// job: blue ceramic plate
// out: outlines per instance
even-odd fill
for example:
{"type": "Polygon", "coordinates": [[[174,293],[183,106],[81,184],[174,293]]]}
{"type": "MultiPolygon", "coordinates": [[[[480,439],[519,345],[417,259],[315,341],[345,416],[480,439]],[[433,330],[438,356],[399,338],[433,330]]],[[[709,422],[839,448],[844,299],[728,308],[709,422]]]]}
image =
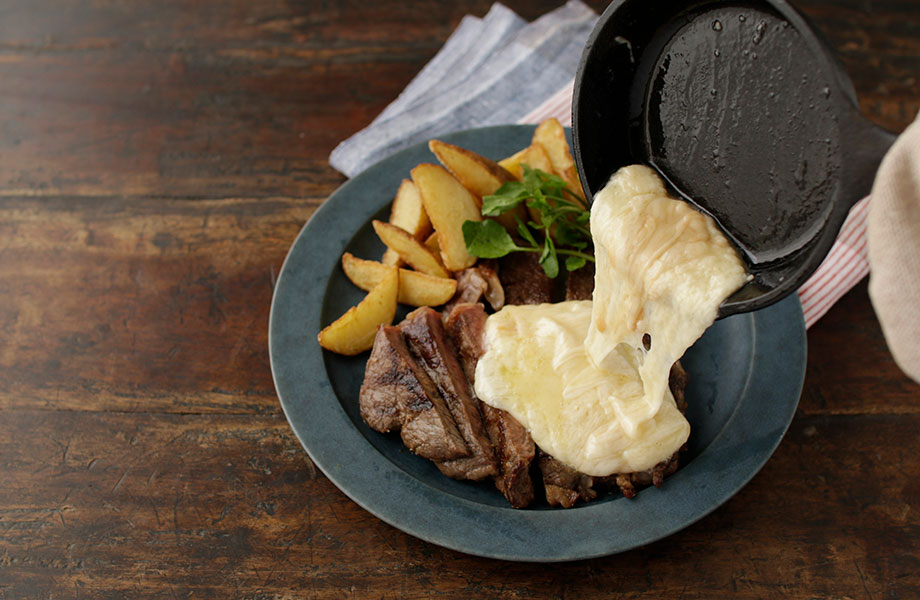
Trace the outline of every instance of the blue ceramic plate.
{"type": "MultiPolygon", "coordinates": [[[[455,481],[444,477],[431,462],[408,453],[397,435],[383,435],[369,429],[359,417],[358,394],[367,355],[344,357],[325,352],[317,345],[316,333],[365,296],[344,277],[339,264],[344,250],[365,258],[378,258],[383,250],[370,225],[372,218],[387,219],[389,204],[401,180],[419,163],[436,161],[423,143],[384,160],[346,183],[318,209],[290,249],[277,283],[271,310],[269,341],[273,378],[287,420],[314,462],[334,484],[359,505],[386,522],[421,539],[469,554],[520,561],[562,561],[607,555],[650,543],[688,526],[724,503],[754,476],[775,450],[795,413],[805,371],[806,341],[802,310],[795,296],[755,313],[737,315],[717,322],[688,352],[682,361],[692,378],[687,393],[692,432],[683,466],[659,488],[647,488],[630,501],[617,494],[567,510],[544,506],[514,511],[492,484],[455,481]]],[[[533,126],[505,126],[458,132],[442,139],[497,159],[529,145],[533,126]]]]}

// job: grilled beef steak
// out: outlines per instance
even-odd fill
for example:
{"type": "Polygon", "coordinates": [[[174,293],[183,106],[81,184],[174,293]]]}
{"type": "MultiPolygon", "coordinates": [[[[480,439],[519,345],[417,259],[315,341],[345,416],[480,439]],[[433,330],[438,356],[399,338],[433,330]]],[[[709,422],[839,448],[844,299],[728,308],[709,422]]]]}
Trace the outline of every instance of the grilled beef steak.
{"type": "Polygon", "coordinates": [[[436,463],[441,472],[453,478],[479,480],[499,473],[491,443],[483,424],[478,401],[473,394],[456,352],[448,339],[438,312],[428,307],[422,307],[409,314],[399,326],[405,336],[411,352],[434,382],[445,401],[470,452],[470,456],[436,463]]]}
{"type": "MultiPolygon", "coordinates": [[[[516,509],[530,505],[535,495],[529,469],[535,453],[535,446],[530,435],[522,425],[508,413],[479,402],[487,432],[494,446],[500,473],[495,479],[496,486],[516,509]]],[[[460,304],[453,308],[447,318],[446,327],[450,337],[458,351],[465,372],[470,382],[474,384],[476,363],[484,351],[484,329],[487,316],[481,304],[460,304]]]]}
{"type": "Polygon", "coordinates": [[[443,399],[431,379],[410,354],[400,330],[396,327],[385,326],[378,329],[373,349],[365,370],[365,376],[359,396],[360,415],[370,427],[381,432],[399,430],[404,444],[412,451],[420,456],[433,460],[448,460],[470,455],[468,450],[443,399]]]}
{"type": "Polygon", "coordinates": [[[515,418],[505,411],[482,404],[484,419],[487,430],[495,445],[495,449],[499,464],[500,473],[495,479],[496,486],[514,508],[524,508],[534,500],[534,488],[529,469],[535,455],[535,445],[529,433],[515,418]]]}
{"type": "Polygon", "coordinates": [[[481,304],[457,304],[446,315],[445,327],[453,345],[458,352],[461,364],[468,379],[471,384],[475,382],[475,366],[484,351],[485,324],[487,316],[481,304]]]}
{"type": "Polygon", "coordinates": [[[547,502],[552,506],[561,506],[565,508],[571,508],[579,498],[587,502],[597,497],[597,492],[593,489],[594,479],[590,476],[583,474],[559,461],[541,450],[537,459],[538,465],[542,474],[547,502]]]}
{"type": "Polygon", "coordinates": [[[689,375],[678,360],[672,364],[669,374],[669,388],[676,402],[677,407],[682,413],[686,413],[687,404],[685,397],[685,389],[689,382],[689,375]]]}
{"type": "Polygon", "coordinates": [[[506,305],[537,304],[551,302],[553,286],[553,282],[545,273],[539,263],[539,255],[534,252],[513,252],[499,259],[499,277],[504,290],[506,305]]]}
{"type": "Polygon", "coordinates": [[[566,285],[566,300],[592,300],[594,287],[594,278],[595,272],[594,263],[588,262],[582,267],[574,271],[568,273],[566,285]]]}

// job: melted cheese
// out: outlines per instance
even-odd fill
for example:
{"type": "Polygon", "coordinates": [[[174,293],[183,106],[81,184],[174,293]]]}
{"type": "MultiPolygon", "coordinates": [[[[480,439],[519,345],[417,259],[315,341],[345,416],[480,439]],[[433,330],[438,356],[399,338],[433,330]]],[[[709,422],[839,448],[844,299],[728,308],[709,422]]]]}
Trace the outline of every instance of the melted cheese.
{"type": "Polygon", "coordinates": [[[508,306],[488,318],[486,326],[486,351],[476,367],[475,391],[484,402],[513,414],[530,432],[538,446],[556,458],[585,473],[598,476],[645,470],[670,457],[687,440],[690,425],[677,409],[667,384],[670,367],[716,318],[719,304],[747,280],[743,264],[711,219],[681,201],[669,198],[660,178],[648,167],[633,166],[620,169],[594,200],[590,221],[597,262],[593,302],[569,302],[531,306],[508,306]],[[648,333],[652,346],[646,351],[641,340],[648,333]]]}
{"type": "Polygon", "coordinates": [[[596,368],[585,350],[584,341],[590,327],[592,310],[590,300],[527,306],[507,306],[486,321],[487,354],[478,362],[475,377],[476,392],[484,401],[513,415],[529,430],[536,444],[559,460],[589,475],[600,475],[646,470],[669,456],[688,439],[689,426],[668,390],[657,414],[643,423],[637,432],[627,432],[618,416],[620,404],[642,401],[643,391],[637,368],[629,366],[614,373],[596,368]]]}

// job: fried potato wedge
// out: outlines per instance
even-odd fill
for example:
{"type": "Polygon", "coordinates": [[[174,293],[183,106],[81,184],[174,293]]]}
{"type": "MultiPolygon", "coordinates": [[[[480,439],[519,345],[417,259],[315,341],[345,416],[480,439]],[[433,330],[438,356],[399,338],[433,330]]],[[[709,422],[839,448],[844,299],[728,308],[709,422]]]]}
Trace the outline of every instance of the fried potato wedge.
{"type": "MultiPolygon", "coordinates": [[[[404,229],[417,239],[421,240],[428,236],[432,230],[431,224],[422,204],[418,189],[410,179],[403,179],[398,189],[391,208],[389,223],[404,229]]],[[[381,261],[385,264],[401,266],[402,262],[394,251],[387,249],[381,261]]]]}
{"type": "Polygon", "coordinates": [[[404,265],[404,261],[400,258],[398,254],[389,248],[386,248],[381,258],[381,263],[385,265],[392,266],[400,267],[404,265]]]}
{"type": "Polygon", "coordinates": [[[468,220],[479,221],[483,219],[476,197],[448,171],[439,165],[429,164],[421,164],[411,170],[412,179],[418,187],[426,211],[437,234],[443,262],[446,268],[451,271],[458,271],[475,264],[476,258],[467,252],[462,230],[463,223],[468,220]]]}
{"type": "MultiPolygon", "coordinates": [[[[493,194],[505,183],[516,179],[514,175],[496,162],[490,159],[458,146],[437,140],[432,140],[428,143],[430,149],[444,166],[468,189],[476,195],[481,209],[482,198],[493,194]]],[[[514,231],[516,227],[515,215],[525,221],[527,214],[523,205],[519,205],[513,210],[499,215],[494,218],[510,231],[514,231]]]]}
{"type": "Polygon", "coordinates": [[[429,250],[434,256],[439,257],[440,255],[440,247],[438,241],[438,236],[436,232],[433,232],[424,242],[425,247],[429,249],[429,250]]]}
{"type": "Polygon", "coordinates": [[[349,309],[340,317],[321,331],[317,336],[320,345],[327,350],[344,355],[355,355],[372,348],[378,325],[391,324],[395,316],[399,286],[399,271],[396,267],[381,265],[387,272],[382,279],[359,304],[349,309]]]}
{"type": "Polygon", "coordinates": [[[442,164],[449,171],[468,189],[476,195],[480,197],[492,194],[504,183],[515,179],[513,175],[496,162],[464,148],[437,140],[432,140],[428,143],[430,149],[442,164]]]}
{"type": "Polygon", "coordinates": [[[423,239],[431,233],[432,225],[423,205],[419,190],[411,179],[403,179],[392,204],[389,223],[405,230],[417,239],[423,239]]]}
{"type": "Polygon", "coordinates": [[[378,236],[385,245],[416,270],[437,277],[449,277],[449,273],[437,258],[418,240],[402,228],[375,219],[372,224],[378,236]]]}
{"type": "Polygon", "coordinates": [[[509,157],[498,162],[518,179],[521,179],[523,171],[521,164],[525,164],[534,169],[538,169],[548,173],[553,173],[552,163],[545,149],[541,144],[533,144],[509,157]]]}
{"type": "MultiPolygon", "coordinates": [[[[424,273],[403,269],[399,269],[399,281],[398,302],[416,307],[425,306],[440,306],[453,297],[457,287],[457,281],[450,278],[435,277],[424,273]]],[[[369,291],[378,285],[389,273],[389,267],[379,262],[361,259],[346,252],[342,258],[343,273],[359,288],[369,291]]]]}
{"type": "Polygon", "coordinates": [[[584,194],[577,171],[563,127],[554,117],[540,123],[535,130],[532,140],[532,144],[537,144],[544,148],[552,166],[552,171],[563,179],[580,198],[584,198],[584,194]]]}

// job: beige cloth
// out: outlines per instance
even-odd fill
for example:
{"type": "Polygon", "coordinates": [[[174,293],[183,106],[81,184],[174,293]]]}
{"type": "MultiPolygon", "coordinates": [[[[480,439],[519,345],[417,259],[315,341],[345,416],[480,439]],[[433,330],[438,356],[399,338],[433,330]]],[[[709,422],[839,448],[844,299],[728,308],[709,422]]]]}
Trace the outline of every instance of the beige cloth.
{"type": "Polygon", "coordinates": [[[920,114],[917,119],[900,136],[882,161],[873,187],[868,219],[868,251],[871,270],[869,292],[887,342],[896,362],[904,372],[920,383],[920,114]]]}

